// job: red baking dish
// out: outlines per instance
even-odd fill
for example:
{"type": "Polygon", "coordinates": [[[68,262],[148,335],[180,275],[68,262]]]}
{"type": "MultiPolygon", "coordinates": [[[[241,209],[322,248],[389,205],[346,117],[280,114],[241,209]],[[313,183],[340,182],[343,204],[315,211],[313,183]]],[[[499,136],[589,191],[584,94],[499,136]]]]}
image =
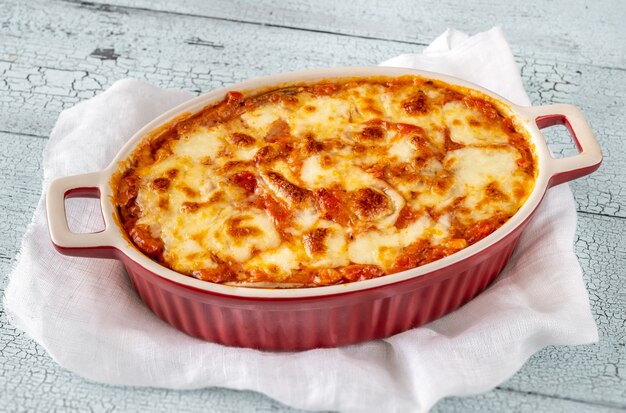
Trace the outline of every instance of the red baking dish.
{"type": "Polygon", "coordinates": [[[135,134],[106,169],[98,172],[58,179],[50,184],[47,194],[47,214],[51,239],[56,249],[63,254],[82,257],[119,259],[123,262],[134,287],[145,304],[160,318],[185,333],[205,340],[229,345],[270,350],[301,350],[319,347],[335,347],[389,336],[434,320],[460,307],[481,292],[496,278],[507,262],[521,234],[549,187],[589,174],[598,168],[602,159],[601,151],[585,118],[577,108],[566,104],[532,107],[518,106],[476,85],[449,76],[409,69],[384,67],[352,67],[323,69],[274,75],[247,81],[223,88],[191,100],[158,117],[135,134]],[[208,105],[222,100],[227,92],[236,90],[246,93],[275,86],[319,81],[325,79],[376,76],[399,76],[408,74],[418,75],[477,90],[495,99],[526,127],[536,151],[538,172],[535,188],[521,209],[505,224],[486,238],[450,256],[414,269],[369,280],[339,285],[309,288],[262,289],[214,284],[177,273],[152,261],[128,242],[117,222],[117,211],[111,199],[112,191],[109,182],[120,161],[126,158],[148,132],[186,112],[193,113],[208,105]],[[71,197],[99,198],[106,226],[100,233],[79,234],[70,232],[65,213],[65,199],[71,197]],[[565,124],[580,151],[577,155],[557,159],[552,157],[540,129],[554,124],[565,124]]]}

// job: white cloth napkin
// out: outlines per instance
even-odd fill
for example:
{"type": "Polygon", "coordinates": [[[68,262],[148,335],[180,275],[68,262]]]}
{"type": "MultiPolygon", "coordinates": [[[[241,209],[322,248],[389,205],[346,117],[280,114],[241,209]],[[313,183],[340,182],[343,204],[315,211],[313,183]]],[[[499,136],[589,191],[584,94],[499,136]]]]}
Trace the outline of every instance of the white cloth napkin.
{"type": "MultiPolygon", "coordinates": [[[[487,291],[454,313],[425,326],[386,339],[340,348],[288,353],[276,353],[227,347],[191,338],[164,323],[144,307],[130,287],[121,264],[116,261],[65,257],[55,252],[48,238],[43,196],[24,237],[21,251],[5,293],[5,307],[12,323],[41,344],[60,365],[88,379],[111,384],[186,389],[214,386],[259,391],[290,406],[308,409],[325,409],[355,412],[376,411],[425,411],[447,395],[467,395],[489,390],[514,374],[532,354],[547,345],[581,344],[597,341],[597,332],[573,247],[576,218],[574,202],[568,186],[562,185],[549,191],[501,276],[487,291]]],[[[150,119],[190,97],[186,92],[163,90],[136,80],[122,80],[100,95],[61,113],[44,154],[44,189],[53,178],[103,169],[127,138],[150,119]]],[[[520,104],[529,103],[511,53],[500,29],[495,29],[470,37],[453,30],[446,31],[422,54],[402,55],[384,64],[407,66],[453,74],[484,86],[520,104]]],[[[70,204],[71,226],[87,231],[97,228],[102,218],[94,203],[82,200],[70,204]]]]}

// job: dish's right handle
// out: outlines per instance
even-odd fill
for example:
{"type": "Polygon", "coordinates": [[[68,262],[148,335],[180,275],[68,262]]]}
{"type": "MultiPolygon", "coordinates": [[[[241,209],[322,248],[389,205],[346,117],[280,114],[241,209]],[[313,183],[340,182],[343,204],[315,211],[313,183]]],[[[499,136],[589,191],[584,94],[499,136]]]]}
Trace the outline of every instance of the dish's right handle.
{"type": "Polygon", "coordinates": [[[602,153],[595,137],[583,113],[575,106],[567,104],[556,104],[552,105],[540,106],[528,108],[537,125],[540,129],[559,124],[565,125],[570,133],[579,151],[578,155],[562,158],[554,158],[550,160],[550,177],[549,186],[553,186],[588,175],[598,169],[602,161],[602,153]]]}

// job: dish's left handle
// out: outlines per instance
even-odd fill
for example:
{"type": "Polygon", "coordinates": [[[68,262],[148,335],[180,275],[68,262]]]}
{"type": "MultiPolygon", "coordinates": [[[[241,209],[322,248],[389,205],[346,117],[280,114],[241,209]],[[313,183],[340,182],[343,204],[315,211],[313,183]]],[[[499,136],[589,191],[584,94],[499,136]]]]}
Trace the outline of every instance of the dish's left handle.
{"type": "Polygon", "coordinates": [[[90,233],[75,233],[70,230],[67,219],[65,204],[66,198],[94,198],[101,199],[102,177],[101,173],[89,173],[85,174],[60,178],[51,182],[47,191],[46,204],[48,224],[51,240],[55,248],[61,253],[65,255],[96,258],[116,258],[118,250],[115,246],[115,224],[103,214],[105,221],[105,227],[102,231],[90,233]]]}

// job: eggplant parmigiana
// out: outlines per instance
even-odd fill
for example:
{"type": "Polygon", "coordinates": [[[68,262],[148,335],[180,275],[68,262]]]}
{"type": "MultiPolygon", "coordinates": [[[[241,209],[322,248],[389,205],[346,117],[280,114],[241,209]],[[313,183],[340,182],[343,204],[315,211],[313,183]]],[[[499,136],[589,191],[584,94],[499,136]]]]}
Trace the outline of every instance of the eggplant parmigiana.
{"type": "Polygon", "coordinates": [[[330,80],[313,84],[291,85],[248,95],[229,91],[224,100],[193,114],[182,116],[146,136],[117,172],[111,182],[121,224],[133,244],[146,255],[173,270],[211,282],[266,287],[312,287],[365,280],[417,267],[457,252],[491,234],[517,212],[532,191],[537,171],[534,150],[523,127],[492,99],[480,92],[417,76],[405,76],[394,78],[379,77],[330,80]]]}

